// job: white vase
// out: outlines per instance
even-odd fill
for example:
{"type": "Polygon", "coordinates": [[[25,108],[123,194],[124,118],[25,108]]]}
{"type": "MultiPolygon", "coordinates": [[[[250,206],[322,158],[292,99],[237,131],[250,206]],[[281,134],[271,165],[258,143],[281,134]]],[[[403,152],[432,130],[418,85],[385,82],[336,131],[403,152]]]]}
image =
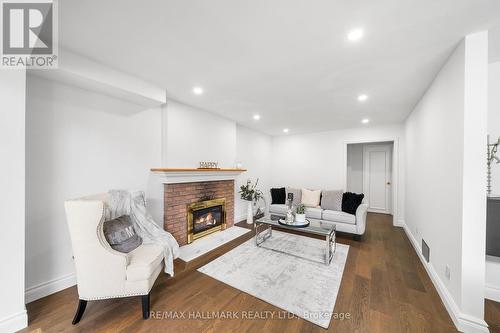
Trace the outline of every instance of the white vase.
{"type": "Polygon", "coordinates": [[[300,223],[304,223],[305,222],[305,218],[306,218],[305,214],[295,214],[295,221],[300,223]]]}
{"type": "Polygon", "coordinates": [[[246,219],[247,224],[253,224],[253,202],[251,201],[247,201],[247,221],[246,219]]]}

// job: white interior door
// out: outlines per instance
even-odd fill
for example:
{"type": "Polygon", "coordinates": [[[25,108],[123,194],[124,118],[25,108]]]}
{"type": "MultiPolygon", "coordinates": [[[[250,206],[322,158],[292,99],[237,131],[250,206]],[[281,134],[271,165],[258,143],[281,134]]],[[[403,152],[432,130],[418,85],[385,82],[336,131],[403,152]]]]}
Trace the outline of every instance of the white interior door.
{"type": "Polygon", "coordinates": [[[376,144],[372,145],[365,145],[363,150],[364,154],[363,181],[363,191],[365,195],[365,201],[369,206],[368,210],[372,212],[391,214],[392,212],[391,204],[392,200],[392,152],[393,146],[390,144],[376,144]]]}

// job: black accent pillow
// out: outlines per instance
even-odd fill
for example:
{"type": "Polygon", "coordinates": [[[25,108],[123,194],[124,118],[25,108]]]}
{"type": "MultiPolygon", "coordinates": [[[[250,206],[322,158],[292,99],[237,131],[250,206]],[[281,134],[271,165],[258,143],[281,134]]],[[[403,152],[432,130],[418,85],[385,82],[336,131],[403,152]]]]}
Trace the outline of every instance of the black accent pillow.
{"type": "Polygon", "coordinates": [[[286,191],[285,187],[281,187],[283,188],[271,188],[271,192],[272,204],[285,204],[286,202],[286,191]]]}
{"type": "Polygon", "coordinates": [[[342,201],[342,211],[351,214],[355,215],[357,209],[362,202],[364,198],[364,194],[358,194],[350,192],[346,192],[343,194],[342,201]]]}

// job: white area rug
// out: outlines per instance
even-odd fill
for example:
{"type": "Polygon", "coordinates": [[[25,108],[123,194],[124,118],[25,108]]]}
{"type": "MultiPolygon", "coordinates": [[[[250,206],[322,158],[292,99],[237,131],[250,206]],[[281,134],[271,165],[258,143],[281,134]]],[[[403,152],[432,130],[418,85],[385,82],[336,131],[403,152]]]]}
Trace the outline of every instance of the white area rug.
{"type": "Polygon", "coordinates": [[[188,262],[198,257],[215,249],[220,246],[233,240],[251,231],[251,229],[244,228],[236,226],[233,226],[225,230],[211,234],[197,240],[190,244],[182,246],[179,250],[179,258],[186,262],[188,262]]]}
{"type": "MultiPolygon", "coordinates": [[[[324,328],[328,328],[340,286],[349,248],[347,245],[338,244],[333,260],[328,267],[324,264],[258,247],[254,244],[254,239],[251,239],[231,251],[202,267],[197,270],[220,281],[311,322],[324,328]]],[[[273,235],[263,245],[288,251],[319,260],[323,257],[325,242],[317,239],[285,233],[273,230],[273,235]]]]}

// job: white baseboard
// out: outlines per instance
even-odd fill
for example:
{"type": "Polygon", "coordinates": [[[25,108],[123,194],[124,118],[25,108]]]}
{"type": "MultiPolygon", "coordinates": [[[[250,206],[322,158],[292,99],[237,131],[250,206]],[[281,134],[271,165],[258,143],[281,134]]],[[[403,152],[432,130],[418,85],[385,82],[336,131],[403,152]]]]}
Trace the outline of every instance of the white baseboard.
{"type": "Polygon", "coordinates": [[[485,290],[485,298],[498,302],[500,302],[500,289],[497,288],[493,286],[486,285],[485,290]]]}
{"type": "Polygon", "coordinates": [[[397,220],[392,224],[397,227],[402,227],[404,228],[406,224],[405,221],[406,220],[398,219],[400,220],[397,220]]]}
{"type": "Polygon", "coordinates": [[[45,282],[35,286],[28,288],[25,293],[25,300],[26,304],[36,300],[47,296],[62,290],[70,287],[76,285],[76,274],[72,273],[65,276],[45,282]]]}
{"type": "Polygon", "coordinates": [[[26,310],[24,310],[20,312],[8,317],[1,319],[0,320],[0,332],[16,332],[22,329],[27,327],[28,321],[27,314],[26,310]]]}
{"type": "Polygon", "coordinates": [[[413,235],[404,221],[403,221],[403,227],[407,236],[412,244],[414,249],[421,261],[436,289],[450,316],[457,329],[461,332],[472,333],[489,332],[487,323],[483,319],[470,316],[461,312],[458,306],[438,275],[434,269],[434,267],[428,263],[422,255],[420,245],[413,235]]]}

